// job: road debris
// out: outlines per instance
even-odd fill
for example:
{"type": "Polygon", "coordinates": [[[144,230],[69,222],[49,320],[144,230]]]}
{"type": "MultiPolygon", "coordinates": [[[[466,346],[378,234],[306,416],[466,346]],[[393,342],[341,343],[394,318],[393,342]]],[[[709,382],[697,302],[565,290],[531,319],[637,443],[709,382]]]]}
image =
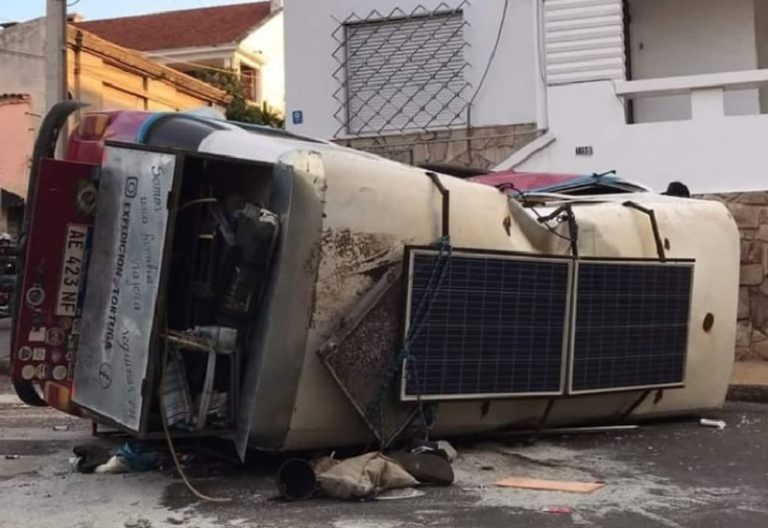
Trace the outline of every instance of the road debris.
{"type": "Polygon", "coordinates": [[[419,454],[396,452],[388,455],[412,476],[421,483],[426,484],[449,486],[454,482],[454,473],[450,463],[447,459],[439,455],[428,452],[424,452],[419,454]]]}
{"type": "Polygon", "coordinates": [[[285,499],[292,501],[296,501],[309,499],[315,494],[317,486],[317,472],[324,472],[335,466],[338,462],[330,457],[326,457],[319,460],[315,467],[305,460],[301,459],[291,459],[282,464],[278,472],[278,488],[281,496],[285,499]]]}
{"type": "Polygon", "coordinates": [[[160,452],[146,448],[141,444],[133,442],[126,442],[121,445],[116,454],[123,461],[130,472],[143,472],[152,470],[160,466],[165,457],[160,452]]]}
{"type": "Polygon", "coordinates": [[[385,491],[377,495],[374,499],[379,501],[400,500],[416,498],[424,496],[426,492],[412,488],[405,488],[403,489],[394,489],[385,491]]]}
{"type": "Polygon", "coordinates": [[[458,453],[456,449],[449,442],[444,440],[437,441],[437,448],[445,453],[448,461],[452,463],[458,458],[458,453]]]}
{"type": "Polygon", "coordinates": [[[511,477],[496,482],[495,485],[499,487],[508,487],[539,490],[546,491],[556,491],[587,494],[592,493],[604,487],[606,483],[597,482],[559,481],[519,477],[511,477]]]}
{"type": "MultiPolygon", "coordinates": [[[[277,476],[278,488],[282,498],[292,501],[309,499],[319,492],[329,497],[343,499],[374,499],[391,490],[402,490],[422,484],[429,485],[448,486],[454,483],[454,472],[445,450],[439,448],[436,442],[418,441],[406,446],[405,450],[387,453],[373,452],[341,461],[334,458],[335,454],[317,459],[312,463],[303,459],[290,459],[281,466],[277,476]]],[[[392,500],[416,497],[421,494],[413,490],[387,494],[380,500],[392,500]]],[[[449,444],[445,443],[455,455],[455,451],[449,444]]]]}
{"type": "Polygon", "coordinates": [[[16,460],[20,458],[20,455],[14,454],[6,454],[5,457],[6,460],[16,460]]]}
{"type": "Polygon", "coordinates": [[[101,474],[121,474],[130,472],[127,464],[120,456],[114,455],[105,463],[95,468],[94,473],[101,474]]]}
{"type": "Polygon", "coordinates": [[[72,463],[79,473],[110,473],[114,474],[130,472],[143,472],[158,468],[163,458],[159,452],[144,449],[142,445],[126,442],[120,446],[114,454],[99,445],[86,445],[76,446],[73,450],[75,457],[72,463]]]}
{"type": "Polygon", "coordinates": [[[64,432],[69,430],[69,425],[54,425],[53,428],[54,431],[60,432],[64,432]]]}
{"type": "Polygon", "coordinates": [[[718,420],[702,418],[699,423],[701,426],[706,427],[715,428],[719,430],[723,430],[726,426],[726,422],[722,420],[718,420]]]}
{"type": "Polygon", "coordinates": [[[342,499],[362,499],[371,498],[386,490],[417,486],[419,482],[395,461],[379,452],[374,452],[342,461],[323,473],[317,476],[319,486],[323,493],[330,497],[342,499]]]}
{"type": "Polygon", "coordinates": [[[80,446],[76,446],[72,449],[75,456],[73,465],[79,473],[93,473],[96,468],[108,462],[110,458],[109,452],[105,449],[99,446],[91,445],[84,445],[80,446]]]}

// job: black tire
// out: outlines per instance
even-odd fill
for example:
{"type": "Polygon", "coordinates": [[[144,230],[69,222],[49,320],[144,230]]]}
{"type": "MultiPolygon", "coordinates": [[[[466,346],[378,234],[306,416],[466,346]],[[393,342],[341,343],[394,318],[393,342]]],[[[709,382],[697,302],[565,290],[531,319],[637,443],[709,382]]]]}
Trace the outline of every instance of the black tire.
{"type": "Polygon", "coordinates": [[[47,407],[48,405],[46,401],[41,397],[36,388],[30,381],[19,381],[13,380],[13,386],[17,395],[22,402],[33,407],[47,407]]]}

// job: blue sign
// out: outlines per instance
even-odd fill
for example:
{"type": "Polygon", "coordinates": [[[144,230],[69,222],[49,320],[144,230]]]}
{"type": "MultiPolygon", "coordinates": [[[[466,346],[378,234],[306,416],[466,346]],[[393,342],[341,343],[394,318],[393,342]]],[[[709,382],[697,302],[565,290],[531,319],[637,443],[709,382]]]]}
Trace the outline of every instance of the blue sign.
{"type": "Polygon", "coordinates": [[[303,118],[303,111],[299,110],[297,110],[292,112],[292,121],[294,125],[298,125],[303,124],[304,119],[303,118]]]}

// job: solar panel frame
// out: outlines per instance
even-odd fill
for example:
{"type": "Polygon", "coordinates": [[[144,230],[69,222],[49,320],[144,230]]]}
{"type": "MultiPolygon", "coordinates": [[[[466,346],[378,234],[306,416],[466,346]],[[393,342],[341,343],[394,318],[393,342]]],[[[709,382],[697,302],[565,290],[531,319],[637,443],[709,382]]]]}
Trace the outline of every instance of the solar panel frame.
{"type": "Polygon", "coordinates": [[[684,388],[687,374],[687,364],[691,331],[691,320],[693,289],[695,270],[695,259],[667,259],[663,261],[656,259],[620,258],[587,257],[576,260],[574,269],[572,298],[573,306],[571,314],[568,362],[567,363],[567,395],[581,395],[624,392],[653,389],[667,389],[684,388]],[[576,340],[579,329],[577,322],[579,310],[579,277],[580,266],[585,264],[627,265],[670,267],[684,267],[690,269],[690,279],[688,293],[688,312],[685,324],[686,329],[685,344],[685,349],[682,355],[682,374],[679,382],[642,384],[595,388],[574,389],[574,371],[576,359],[576,340]]]}
{"type": "MultiPolygon", "coordinates": [[[[400,383],[400,401],[437,401],[460,400],[501,399],[516,399],[536,397],[552,397],[561,396],[566,393],[566,376],[569,351],[572,302],[574,263],[573,258],[566,256],[543,255],[518,252],[510,252],[465,248],[454,248],[450,254],[454,257],[462,257],[484,259],[492,258],[533,262],[561,263],[567,270],[567,280],[564,293],[565,297],[562,343],[561,347],[559,384],[556,391],[470,393],[418,394],[409,393],[407,389],[408,359],[402,360],[400,383]]],[[[415,257],[419,255],[439,256],[439,250],[431,246],[406,246],[404,258],[404,314],[402,332],[403,343],[408,333],[411,316],[412,290],[414,273],[415,257]]]]}

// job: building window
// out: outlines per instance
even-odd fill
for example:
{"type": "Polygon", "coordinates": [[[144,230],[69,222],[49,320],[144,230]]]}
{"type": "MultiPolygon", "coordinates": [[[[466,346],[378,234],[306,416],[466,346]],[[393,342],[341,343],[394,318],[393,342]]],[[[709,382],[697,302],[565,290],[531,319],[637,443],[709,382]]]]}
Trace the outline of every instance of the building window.
{"type": "Polygon", "coordinates": [[[465,23],[462,9],[448,11],[412,13],[408,15],[397,13],[388,18],[368,18],[361,20],[354,16],[344,22],[335,35],[340,44],[335,56],[340,63],[336,76],[341,85],[336,95],[341,107],[337,113],[341,126],[336,136],[357,136],[420,131],[462,125],[466,123],[466,90],[465,71],[467,66],[464,56],[465,43],[464,32],[465,23]]]}
{"type": "Polygon", "coordinates": [[[245,65],[240,65],[240,81],[245,97],[254,102],[260,102],[261,98],[260,87],[261,82],[259,70],[245,65]]]}

